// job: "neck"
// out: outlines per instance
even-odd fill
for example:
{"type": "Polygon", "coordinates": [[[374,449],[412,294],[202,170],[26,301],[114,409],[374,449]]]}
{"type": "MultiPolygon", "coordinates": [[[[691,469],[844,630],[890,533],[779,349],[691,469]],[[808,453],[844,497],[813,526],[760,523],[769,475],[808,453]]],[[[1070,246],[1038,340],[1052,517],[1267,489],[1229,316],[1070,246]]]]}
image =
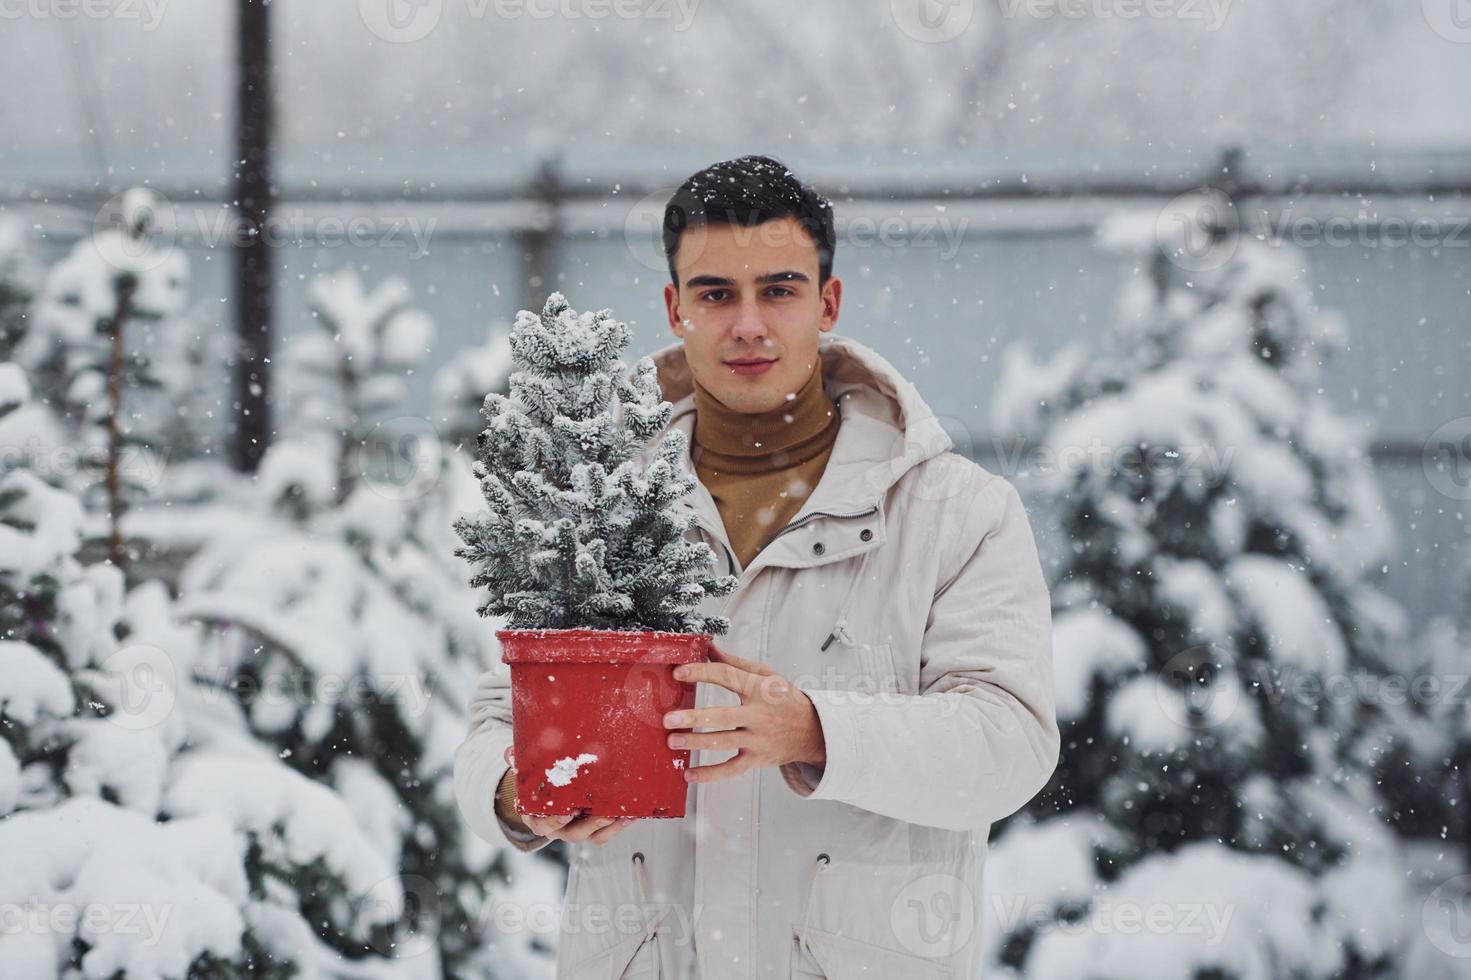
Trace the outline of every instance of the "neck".
{"type": "Polygon", "coordinates": [[[800,388],[777,407],[766,411],[747,413],[735,410],[720,401],[697,380],[693,381],[694,404],[696,411],[694,442],[701,450],[727,457],[760,458],[791,450],[820,436],[839,421],[836,408],[824,391],[822,383],[821,358],[817,356],[814,369],[800,388]]]}

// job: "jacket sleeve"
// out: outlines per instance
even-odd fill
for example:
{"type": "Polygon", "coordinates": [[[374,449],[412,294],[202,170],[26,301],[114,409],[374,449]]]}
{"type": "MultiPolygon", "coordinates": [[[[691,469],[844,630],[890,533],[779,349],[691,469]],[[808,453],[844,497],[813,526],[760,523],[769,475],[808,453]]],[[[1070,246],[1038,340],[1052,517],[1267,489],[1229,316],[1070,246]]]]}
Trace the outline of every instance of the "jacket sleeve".
{"type": "Polygon", "coordinates": [[[1057,766],[1060,738],[1054,703],[1050,601],[1035,542],[1019,496],[1009,481],[976,468],[986,482],[967,495],[960,524],[939,538],[955,542],[943,563],[922,639],[919,694],[866,694],[803,687],[817,709],[826,745],[825,765],[790,763],[781,767],[785,781],[799,796],[839,801],[907,822],[953,830],[982,830],[1019,809],[1044,787],[1057,766]]]}
{"type": "Polygon", "coordinates": [[[520,831],[506,823],[495,811],[495,799],[500,779],[508,768],[504,758],[505,748],[512,743],[510,685],[509,671],[504,668],[482,673],[471,697],[467,735],[455,754],[453,780],[456,799],[463,818],[475,834],[490,843],[499,845],[506,841],[522,852],[534,852],[550,844],[551,838],[520,831]]]}

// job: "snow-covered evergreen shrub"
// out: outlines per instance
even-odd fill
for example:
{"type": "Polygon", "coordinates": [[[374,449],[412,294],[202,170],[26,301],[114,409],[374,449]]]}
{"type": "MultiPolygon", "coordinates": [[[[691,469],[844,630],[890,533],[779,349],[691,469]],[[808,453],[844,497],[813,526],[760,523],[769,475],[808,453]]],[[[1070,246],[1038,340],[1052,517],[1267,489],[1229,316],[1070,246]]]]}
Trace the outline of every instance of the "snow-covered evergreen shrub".
{"type": "Polygon", "coordinates": [[[27,231],[19,219],[9,216],[0,216],[0,362],[9,362],[28,329],[30,308],[42,280],[39,266],[27,246],[27,231]]]}
{"type": "MultiPolygon", "coordinates": [[[[335,977],[339,954],[316,937],[335,933],[361,949],[398,918],[404,901],[391,864],[375,847],[344,800],[292,770],[190,683],[200,652],[196,633],[178,623],[167,590],[158,582],[146,582],[125,595],[123,575],[115,566],[79,561],[84,509],[70,490],[49,485],[8,456],[0,460],[0,818],[0,972],[9,980],[67,980],[79,976],[126,980],[203,978],[277,980],[335,977]]],[[[27,387],[18,366],[0,363],[0,420],[27,401],[27,387]]]]}
{"type": "Polygon", "coordinates": [[[620,357],[632,338],[628,327],[607,311],[577,313],[560,293],[551,293],[540,315],[520,310],[510,339],[517,369],[510,378],[511,395],[488,394],[482,407],[488,426],[479,434],[475,472],[490,508],[483,515],[458,519],[454,525],[465,544],[455,552],[477,568],[470,584],[488,589],[480,615],[505,615],[512,629],[587,629],[725,633],[729,620],[690,611],[707,597],[730,594],[737,578],[708,574],[714,558],[707,544],[683,538],[695,516],[670,506],[695,487],[695,476],[681,471],[679,460],[689,450],[683,432],[671,431],[660,443],[646,469],[641,458],[645,446],[667,427],[673,406],[662,399],[652,358],[641,358],[631,379],[620,357]]]}
{"type": "MultiPolygon", "coordinates": [[[[433,319],[413,305],[409,284],[399,276],[388,277],[369,291],[352,265],[315,275],[307,284],[313,328],[287,341],[280,356],[281,435],[273,462],[262,464],[262,479],[279,483],[275,470],[284,462],[295,475],[306,475],[299,467],[311,467],[310,484],[297,489],[321,498],[303,503],[308,509],[322,503],[340,504],[352,493],[359,480],[373,477],[371,452],[433,433],[426,419],[408,433],[374,431],[379,424],[408,421],[398,414],[407,392],[407,377],[420,367],[435,337],[433,319]]],[[[428,454],[431,465],[438,454],[438,441],[425,438],[418,448],[428,454]]]]}
{"type": "Polygon", "coordinates": [[[77,241],[66,257],[49,269],[31,307],[28,328],[15,353],[37,395],[65,425],[71,449],[79,453],[83,468],[70,483],[89,509],[107,510],[101,498],[107,468],[115,471],[122,505],[133,504],[159,492],[164,460],[175,462],[211,451],[218,423],[207,416],[218,398],[203,370],[224,352],[215,331],[189,303],[190,268],[185,254],[161,238],[157,222],[165,204],[147,188],[132,188],[119,197],[117,222],[77,241]]]}
{"type": "Polygon", "coordinates": [[[252,495],[191,559],[180,575],[180,614],[204,625],[207,655],[200,679],[216,691],[216,711],[327,794],[346,801],[371,841],[367,850],[388,869],[382,888],[411,895],[368,945],[324,922],[320,938],[345,957],[365,963],[399,950],[412,976],[443,978],[517,977],[531,973],[533,936],[487,934],[493,923],[484,913],[509,884],[506,853],[466,832],[452,791],[452,766],[476,678],[498,659],[493,631],[474,612],[475,596],[452,553],[456,543],[451,520],[479,503],[469,459],[436,442],[426,419],[406,460],[418,469],[399,485],[366,468],[363,448],[383,419],[402,419],[403,376],[424,358],[433,326],[397,279],[367,291],[354,272],[325,273],[310,286],[317,331],[287,345],[279,360],[289,408],[283,414],[281,435],[263,458],[252,495]]]}
{"type": "Polygon", "coordinates": [[[40,476],[79,495],[85,509],[84,556],[106,556],[138,582],[159,576],[168,581],[180,562],[173,541],[180,511],[173,505],[210,498],[231,474],[216,452],[223,425],[220,390],[229,343],[227,335],[206,315],[209,305],[188,306],[189,262],[166,234],[168,205],[148,188],[133,188],[118,196],[112,223],[75,242],[67,254],[39,276],[34,295],[25,294],[23,269],[36,267],[24,241],[0,229],[0,335],[0,353],[8,350],[27,374],[35,402],[47,416],[47,426],[30,431],[24,444],[40,476]],[[144,515],[151,506],[165,512],[152,522],[144,515]]]}
{"type": "Polygon", "coordinates": [[[1338,416],[1318,392],[1321,366],[1344,338],[1340,317],[1318,308],[1298,254],[1243,236],[1227,262],[1180,277],[1165,258],[1153,219],[1106,224],[1101,237],[1133,254],[1137,267],[1121,295],[1119,323],[1096,357],[1071,348],[1043,366],[1014,351],[995,408],[999,427],[1022,436],[1038,451],[1035,489],[1060,518],[1065,547],[1053,587],[1058,710],[1065,743],[1056,777],[996,843],[996,865],[1018,869],[998,882],[992,913],[1012,900],[1044,907],[1046,914],[990,923],[989,955],[1027,977],[1169,978],[1380,977],[1395,970],[1400,925],[1395,841],[1380,819],[1372,775],[1356,758],[1376,711],[1365,699],[1340,696],[1352,674],[1379,676],[1403,629],[1402,616],[1375,582],[1393,539],[1359,425],[1338,416]],[[1183,921],[1190,903],[1216,915],[1264,905],[1260,923],[1241,921],[1215,944],[1183,921]],[[1126,932],[1108,919],[1118,908],[1162,905],[1178,914],[1165,928],[1126,932]],[[1051,862],[1061,840],[1082,858],[1034,886],[1023,872],[1051,862]]]}
{"type": "Polygon", "coordinates": [[[1422,628],[1403,658],[1409,683],[1394,697],[1386,699],[1372,736],[1362,746],[1365,762],[1373,768],[1385,804],[1387,820],[1405,837],[1438,844],[1451,843],[1460,851],[1460,860],[1471,866],[1471,813],[1465,803],[1471,796],[1471,556],[1465,557],[1460,575],[1462,602],[1458,611],[1432,617],[1422,628]]]}

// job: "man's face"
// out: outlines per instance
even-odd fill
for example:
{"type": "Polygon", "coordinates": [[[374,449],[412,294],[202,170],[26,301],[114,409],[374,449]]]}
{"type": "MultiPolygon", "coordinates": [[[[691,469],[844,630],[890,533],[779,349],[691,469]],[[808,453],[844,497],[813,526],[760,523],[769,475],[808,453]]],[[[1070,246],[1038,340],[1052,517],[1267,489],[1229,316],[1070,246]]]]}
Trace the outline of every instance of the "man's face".
{"type": "Polygon", "coordinates": [[[782,405],[806,382],[816,368],[819,335],[834,328],[838,315],[842,283],[834,276],[820,287],[817,244],[794,218],[781,218],[752,227],[715,223],[691,227],[683,233],[674,259],[679,286],[665,285],[665,300],[671,329],[682,341],[694,378],[726,406],[744,413],[766,412],[782,405]],[[743,373],[732,362],[755,360],[772,361],[764,370],[743,373]]]}

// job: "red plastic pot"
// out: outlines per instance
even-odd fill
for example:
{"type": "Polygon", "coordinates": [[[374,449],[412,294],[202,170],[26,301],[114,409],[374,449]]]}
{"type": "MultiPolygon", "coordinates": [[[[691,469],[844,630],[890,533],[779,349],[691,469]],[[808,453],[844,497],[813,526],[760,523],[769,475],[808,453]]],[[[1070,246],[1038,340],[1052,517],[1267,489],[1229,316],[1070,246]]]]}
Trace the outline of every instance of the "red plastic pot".
{"type": "Polygon", "coordinates": [[[495,632],[511,674],[517,814],[558,815],[577,813],[602,816],[683,817],[686,811],[690,750],[669,749],[662,719],[667,711],[695,706],[695,684],[674,680],[673,671],[678,664],[708,660],[710,634],[572,629],[568,630],[504,630],[495,632]]]}

